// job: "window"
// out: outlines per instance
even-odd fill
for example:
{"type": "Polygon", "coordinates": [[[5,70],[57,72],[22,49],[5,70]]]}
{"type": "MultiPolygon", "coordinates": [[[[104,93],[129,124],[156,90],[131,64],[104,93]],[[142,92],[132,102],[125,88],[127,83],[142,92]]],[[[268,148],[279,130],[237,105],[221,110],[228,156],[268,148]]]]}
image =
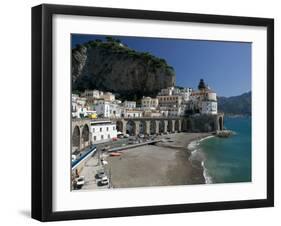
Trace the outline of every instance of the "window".
{"type": "Polygon", "coordinates": [[[110,128],[106,127],[106,131],[110,130],[108,129],[110,128]]]}
{"type": "Polygon", "coordinates": [[[108,139],[110,139],[110,134],[108,134],[108,139]]]}
{"type": "Polygon", "coordinates": [[[116,129],[114,125],[113,128],[114,131],[116,129]]]}
{"type": "Polygon", "coordinates": [[[102,132],[102,127],[100,127],[100,132],[102,132]]]}
{"type": "Polygon", "coordinates": [[[94,136],[94,141],[96,141],[96,136],[94,136]]]}
{"type": "Polygon", "coordinates": [[[101,140],[105,139],[104,138],[104,135],[101,135],[101,140]]]}

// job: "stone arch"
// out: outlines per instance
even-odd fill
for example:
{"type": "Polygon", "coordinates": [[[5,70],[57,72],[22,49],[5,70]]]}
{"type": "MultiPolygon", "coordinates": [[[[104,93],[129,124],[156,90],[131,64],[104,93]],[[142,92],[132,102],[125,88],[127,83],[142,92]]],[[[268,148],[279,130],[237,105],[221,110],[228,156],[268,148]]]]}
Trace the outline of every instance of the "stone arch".
{"type": "Polygon", "coordinates": [[[130,136],[135,135],[137,134],[135,134],[136,126],[136,125],[134,121],[133,120],[129,120],[126,125],[126,133],[130,135],[130,136]]]}
{"type": "Polygon", "coordinates": [[[186,131],[191,131],[192,129],[192,122],[190,118],[189,118],[187,119],[186,120],[186,131]]]}
{"type": "Polygon", "coordinates": [[[122,132],[123,134],[123,128],[124,130],[123,126],[124,128],[124,123],[120,120],[119,119],[116,123],[116,128],[118,132],[122,132]]]}
{"type": "Polygon", "coordinates": [[[188,132],[192,131],[192,122],[190,118],[186,118],[182,120],[182,130],[186,132],[188,132]]]}
{"type": "Polygon", "coordinates": [[[89,136],[90,134],[89,127],[86,123],[83,127],[82,132],[82,138],[83,142],[89,141],[89,136]]]}
{"type": "Polygon", "coordinates": [[[89,145],[90,143],[90,130],[88,125],[86,123],[83,127],[82,132],[82,137],[81,135],[82,141],[82,147],[85,147],[89,145]]]}
{"type": "Polygon", "coordinates": [[[78,149],[79,151],[80,149],[80,130],[79,126],[75,126],[73,130],[72,137],[72,148],[73,152],[78,149]]]}
{"type": "Polygon", "coordinates": [[[213,120],[210,124],[211,131],[214,131],[215,129],[215,122],[213,120]]]}
{"type": "Polygon", "coordinates": [[[180,120],[176,120],[175,123],[175,131],[180,132],[180,120]]]}
{"type": "Polygon", "coordinates": [[[183,119],[182,121],[182,125],[181,126],[183,131],[187,131],[186,124],[186,119],[183,119]]]}
{"type": "Polygon", "coordinates": [[[164,133],[165,131],[165,124],[164,120],[160,120],[159,123],[159,133],[164,133]]]}
{"type": "Polygon", "coordinates": [[[219,116],[218,125],[219,130],[223,130],[223,119],[224,118],[220,117],[219,116]]]}
{"type": "Polygon", "coordinates": [[[150,125],[150,133],[152,134],[156,134],[157,133],[156,129],[157,125],[156,124],[156,120],[151,120],[150,125]]]}
{"type": "Polygon", "coordinates": [[[173,120],[168,120],[168,132],[174,132],[174,129],[173,120]]]}
{"type": "Polygon", "coordinates": [[[139,134],[146,134],[146,123],[143,119],[141,122],[140,120],[139,129],[139,134]]]}

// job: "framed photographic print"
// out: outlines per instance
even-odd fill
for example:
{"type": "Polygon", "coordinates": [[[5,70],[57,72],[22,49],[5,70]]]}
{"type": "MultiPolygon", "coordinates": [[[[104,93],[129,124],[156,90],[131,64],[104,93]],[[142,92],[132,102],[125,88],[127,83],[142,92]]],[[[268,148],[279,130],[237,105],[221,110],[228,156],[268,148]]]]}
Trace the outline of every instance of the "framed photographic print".
{"type": "Polygon", "coordinates": [[[32,217],[41,221],[47,221],[126,216],[246,208],[274,206],[274,23],[273,19],[152,11],[43,4],[32,8],[32,217]]]}

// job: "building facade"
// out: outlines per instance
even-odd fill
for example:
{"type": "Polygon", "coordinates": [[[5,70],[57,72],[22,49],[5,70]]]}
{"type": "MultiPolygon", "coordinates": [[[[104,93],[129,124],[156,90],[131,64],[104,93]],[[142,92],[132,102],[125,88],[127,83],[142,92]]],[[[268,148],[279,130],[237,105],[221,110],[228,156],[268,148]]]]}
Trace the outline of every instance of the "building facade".
{"type": "Polygon", "coordinates": [[[142,109],[153,110],[157,109],[158,107],[158,105],[159,103],[157,98],[145,97],[143,97],[141,101],[141,105],[142,109]]]}
{"type": "Polygon", "coordinates": [[[122,112],[122,117],[129,118],[138,118],[143,117],[143,112],[142,110],[134,109],[124,109],[123,114],[122,112]]]}
{"type": "Polygon", "coordinates": [[[114,123],[110,121],[94,121],[90,123],[91,127],[90,128],[92,137],[91,138],[93,144],[98,143],[105,142],[109,141],[114,138],[117,138],[117,134],[116,123],[114,123]]]}
{"type": "Polygon", "coordinates": [[[201,113],[204,114],[212,114],[214,115],[218,113],[217,110],[217,102],[215,101],[202,101],[202,108],[201,113]]]}
{"type": "Polygon", "coordinates": [[[124,108],[131,109],[137,108],[136,107],[136,102],[134,101],[124,101],[123,104],[124,108]]]}
{"type": "Polygon", "coordinates": [[[113,118],[117,118],[121,117],[122,107],[118,104],[109,102],[109,101],[102,100],[98,100],[96,104],[93,107],[94,109],[97,113],[98,117],[113,118]]]}

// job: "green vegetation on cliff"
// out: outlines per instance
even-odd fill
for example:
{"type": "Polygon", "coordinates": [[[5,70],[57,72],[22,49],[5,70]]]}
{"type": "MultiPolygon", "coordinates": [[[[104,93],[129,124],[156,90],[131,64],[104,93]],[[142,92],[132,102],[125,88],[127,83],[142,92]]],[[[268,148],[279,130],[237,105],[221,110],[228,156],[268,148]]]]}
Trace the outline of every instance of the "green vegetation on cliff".
{"type": "Polygon", "coordinates": [[[130,48],[117,39],[107,36],[106,41],[98,40],[90,41],[81,45],[77,45],[72,51],[72,91],[83,91],[86,89],[97,89],[105,91],[109,91],[120,94],[120,99],[138,99],[144,96],[155,96],[161,89],[174,85],[175,81],[175,73],[173,67],[168,64],[165,59],[159,58],[148,52],[139,52],[130,48]]]}

